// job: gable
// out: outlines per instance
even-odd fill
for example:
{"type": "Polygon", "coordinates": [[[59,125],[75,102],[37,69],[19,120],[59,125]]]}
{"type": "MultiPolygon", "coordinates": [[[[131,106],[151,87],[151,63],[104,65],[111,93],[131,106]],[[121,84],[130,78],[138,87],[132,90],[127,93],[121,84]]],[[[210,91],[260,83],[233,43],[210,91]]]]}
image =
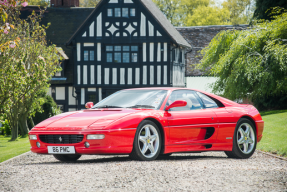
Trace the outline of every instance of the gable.
{"type": "MultiPolygon", "coordinates": [[[[111,38],[117,41],[129,38],[128,40],[131,41],[131,39],[148,39],[157,38],[157,40],[165,39],[165,41],[168,39],[185,47],[191,47],[169,22],[160,11],[152,14],[148,8],[144,5],[143,0],[102,0],[93,11],[81,26],[77,30],[69,40],[66,44],[70,45],[73,39],[85,38],[86,41],[92,40],[95,38],[100,39],[111,38]],[[155,15],[159,15],[159,13],[162,17],[155,18],[155,15]],[[177,34],[172,36],[171,33],[177,34]]],[[[158,8],[151,2],[154,5],[153,10],[158,8]]]]}

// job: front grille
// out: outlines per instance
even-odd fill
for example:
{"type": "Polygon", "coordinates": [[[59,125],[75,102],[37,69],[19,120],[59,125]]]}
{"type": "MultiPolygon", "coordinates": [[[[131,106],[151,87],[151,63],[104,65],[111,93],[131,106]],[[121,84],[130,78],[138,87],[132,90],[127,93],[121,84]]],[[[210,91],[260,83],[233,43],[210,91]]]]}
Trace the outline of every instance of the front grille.
{"type": "Polygon", "coordinates": [[[69,144],[78,143],[82,141],[84,136],[85,135],[39,135],[40,140],[45,143],[60,144],[69,144]]]}

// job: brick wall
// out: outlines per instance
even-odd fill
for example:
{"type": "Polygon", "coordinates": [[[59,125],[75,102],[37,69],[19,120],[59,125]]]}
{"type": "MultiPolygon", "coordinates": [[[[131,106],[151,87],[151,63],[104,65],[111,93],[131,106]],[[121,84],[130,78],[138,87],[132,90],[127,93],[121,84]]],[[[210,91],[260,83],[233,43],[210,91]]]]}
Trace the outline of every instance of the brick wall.
{"type": "Polygon", "coordinates": [[[187,65],[186,76],[200,76],[204,75],[204,72],[194,68],[199,63],[201,58],[200,55],[199,51],[200,51],[209,44],[212,39],[221,31],[226,30],[236,29],[239,30],[244,29],[248,27],[248,25],[236,25],[238,26],[228,25],[222,26],[218,25],[220,26],[206,26],[184,27],[176,27],[176,28],[192,47],[192,51],[191,52],[187,54],[187,65]]]}

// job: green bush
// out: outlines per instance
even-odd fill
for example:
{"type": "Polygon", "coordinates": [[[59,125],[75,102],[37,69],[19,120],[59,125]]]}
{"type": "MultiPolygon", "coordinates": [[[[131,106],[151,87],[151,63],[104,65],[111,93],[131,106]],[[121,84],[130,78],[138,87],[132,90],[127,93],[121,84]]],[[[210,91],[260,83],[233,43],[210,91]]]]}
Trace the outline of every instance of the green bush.
{"type": "Polygon", "coordinates": [[[61,113],[61,112],[57,105],[51,96],[47,95],[42,95],[45,101],[43,105],[42,106],[43,111],[41,112],[37,112],[33,118],[35,125],[48,118],[61,113]]]}
{"type": "Polygon", "coordinates": [[[8,120],[6,119],[2,120],[0,120],[1,125],[2,123],[1,132],[0,130],[1,134],[2,135],[6,136],[11,135],[11,131],[8,120]]]}
{"type": "Polygon", "coordinates": [[[252,101],[256,107],[259,111],[268,110],[272,110],[287,109],[287,95],[280,95],[278,96],[271,96],[258,98],[253,101],[252,101]]]}

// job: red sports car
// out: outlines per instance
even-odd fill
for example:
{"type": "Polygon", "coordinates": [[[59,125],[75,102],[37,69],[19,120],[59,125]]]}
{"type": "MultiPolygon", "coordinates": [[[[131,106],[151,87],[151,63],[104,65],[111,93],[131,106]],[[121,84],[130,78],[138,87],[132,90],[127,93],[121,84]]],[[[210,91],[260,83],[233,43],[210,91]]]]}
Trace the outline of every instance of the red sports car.
{"type": "Polygon", "coordinates": [[[59,115],[52,117],[36,125],[29,133],[29,137],[31,145],[31,151],[40,154],[52,154],[57,159],[61,161],[76,161],[81,155],[92,154],[129,154],[132,159],[141,160],[154,160],[160,155],[170,155],[171,153],[190,152],[217,151],[224,151],[228,157],[237,158],[249,158],[254,153],[257,142],[261,141],[264,124],[258,111],[254,106],[245,104],[239,104],[219,96],[201,91],[181,88],[139,88],[135,89],[128,89],[119,91],[106,98],[95,105],[89,101],[86,105],[88,109],[79,111],[63,113],[59,115]]]}

